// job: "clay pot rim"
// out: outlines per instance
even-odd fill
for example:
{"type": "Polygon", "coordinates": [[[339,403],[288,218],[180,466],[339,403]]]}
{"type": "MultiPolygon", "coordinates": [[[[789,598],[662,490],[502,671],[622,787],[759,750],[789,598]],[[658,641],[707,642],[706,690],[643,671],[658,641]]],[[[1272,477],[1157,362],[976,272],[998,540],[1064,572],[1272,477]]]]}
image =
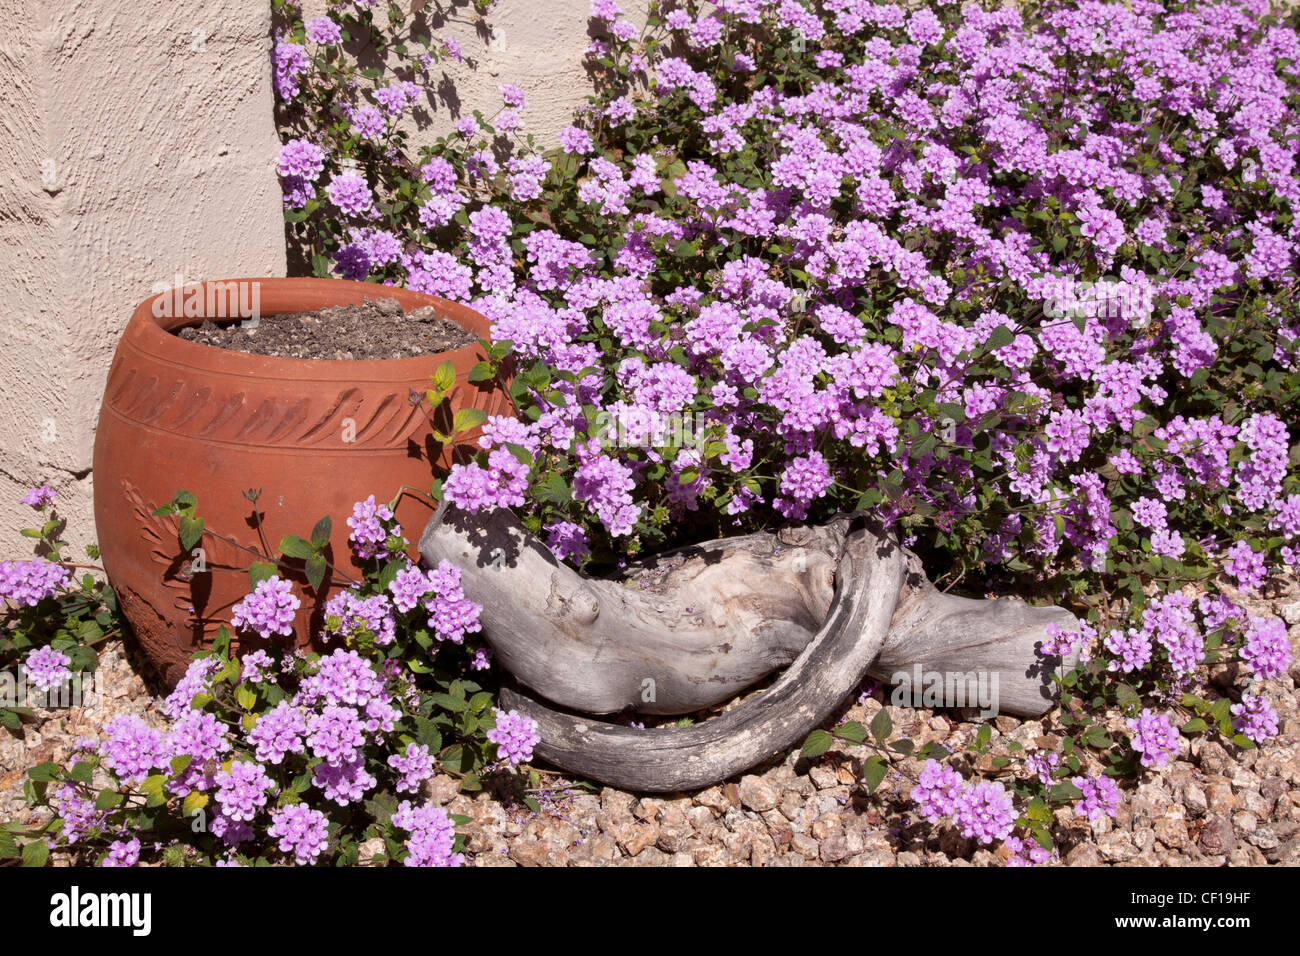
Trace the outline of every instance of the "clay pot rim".
{"type": "MultiPolygon", "coordinates": [[[[215,317],[155,316],[154,303],[176,294],[175,287],[144,299],[135,309],[122,336],[122,344],[133,344],[155,354],[167,354],[171,360],[195,369],[261,378],[377,381],[427,378],[432,363],[458,359],[475,360],[487,357],[477,340],[453,350],[393,359],[318,359],[264,356],[188,341],[175,334],[175,330],[215,317]]],[[[363,298],[396,298],[407,312],[426,305],[435,308],[439,314],[482,339],[491,341],[490,321],[472,308],[438,297],[398,287],[350,280],[308,277],[239,277],[187,283],[182,288],[203,287],[205,305],[208,286],[232,283],[258,283],[262,316],[313,310],[333,305],[360,304],[363,298]]]]}

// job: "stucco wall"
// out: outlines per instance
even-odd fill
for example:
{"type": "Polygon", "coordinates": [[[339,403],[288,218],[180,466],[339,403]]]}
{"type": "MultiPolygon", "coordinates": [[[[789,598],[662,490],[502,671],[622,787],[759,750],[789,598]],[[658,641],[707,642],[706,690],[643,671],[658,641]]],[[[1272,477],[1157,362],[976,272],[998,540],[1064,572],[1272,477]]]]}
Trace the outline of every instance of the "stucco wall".
{"type": "MultiPolygon", "coordinates": [[[[592,37],[589,31],[591,0],[498,0],[484,20],[493,32],[486,37],[465,0],[446,0],[426,4],[428,22],[435,36],[455,38],[467,59],[461,64],[445,59],[435,66],[436,89],[447,89],[451,96],[435,95],[427,124],[418,129],[411,127],[415,145],[448,133],[457,115],[472,115],[477,108],[488,117],[502,107],[499,86],[513,83],[526,91],[528,101],[522,133],[532,132],[542,147],[555,146],[555,134],[570,123],[574,109],[583,104],[593,88],[581,64],[592,37]],[[437,14],[438,7],[450,14],[444,18],[437,14]]],[[[639,26],[644,24],[649,0],[619,0],[628,18],[639,26]]],[[[325,0],[307,0],[302,5],[306,19],[326,13],[325,0]]]]}
{"type": "Polygon", "coordinates": [[[90,466],[99,399],[114,346],[131,310],[157,283],[249,274],[283,274],[285,256],[278,187],[273,166],[278,144],[271,115],[269,2],[254,0],[0,0],[0,87],[6,91],[0,114],[0,431],[0,552],[11,557],[24,548],[15,530],[32,523],[32,511],[16,503],[24,488],[46,482],[58,489],[60,511],[70,520],[66,539],[78,546],[93,539],[90,466]]]}

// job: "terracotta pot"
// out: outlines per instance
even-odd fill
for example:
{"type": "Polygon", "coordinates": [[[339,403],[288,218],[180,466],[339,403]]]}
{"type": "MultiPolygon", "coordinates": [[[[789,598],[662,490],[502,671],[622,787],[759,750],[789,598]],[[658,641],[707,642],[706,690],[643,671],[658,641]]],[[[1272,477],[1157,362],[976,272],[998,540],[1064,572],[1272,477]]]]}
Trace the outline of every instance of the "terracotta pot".
{"type": "Polygon", "coordinates": [[[477,438],[478,430],[459,436],[457,449],[437,444],[424,411],[410,405],[410,389],[425,390],[434,371],[449,359],[457,370],[456,384],[437,421],[459,409],[472,406],[493,414],[509,414],[509,397],[497,383],[469,384],[468,371],[485,356],[477,343],[447,353],[383,361],[310,360],[263,357],[188,342],[171,333],[184,326],[237,314],[235,298],[223,305],[221,290],[244,289],[246,305],[257,295],[262,316],[392,296],[407,310],[428,305],[486,340],[489,321],[469,308],[410,291],[342,280],[267,278],[202,284],[203,298],[182,315],[190,294],[179,298],[170,291],[139,304],[114,355],[102,403],[94,451],[94,506],[103,566],[142,647],[170,684],[180,677],[192,653],[206,646],[250,587],[246,570],[260,547],[251,504],[241,493],[260,487],[257,506],[267,541],[275,549],[285,533],[308,537],[317,520],[328,514],[334,523],[328,555],[339,571],[317,596],[300,574],[288,573],[302,602],[295,624],[295,640],[306,645],[324,601],[359,573],[347,540],[353,503],[374,494],[377,501],[391,500],[405,484],[425,493],[404,496],[395,510],[408,540],[416,540],[430,512],[426,496],[432,481],[477,438]],[[180,488],[195,494],[206,527],[201,544],[208,571],[186,578],[176,518],[152,516],[180,488]]]}

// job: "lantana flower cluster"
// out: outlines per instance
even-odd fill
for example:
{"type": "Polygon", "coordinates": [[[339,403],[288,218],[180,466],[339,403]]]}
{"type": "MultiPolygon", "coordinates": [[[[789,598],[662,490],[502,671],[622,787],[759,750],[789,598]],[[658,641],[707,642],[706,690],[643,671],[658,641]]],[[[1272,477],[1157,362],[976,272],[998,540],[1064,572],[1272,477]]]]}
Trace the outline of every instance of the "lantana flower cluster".
{"type": "Polygon", "coordinates": [[[69,571],[57,563],[39,557],[29,560],[10,560],[0,561],[0,599],[9,600],[28,607],[34,607],[47,598],[53,598],[59,590],[70,584],[71,578],[69,571]]]}
{"type": "MultiPolygon", "coordinates": [[[[195,659],[183,680],[179,697],[199,691],[166,728],[157,728],[135,715],[120,715],[107,724],[92,756],[123,790],[185,798],[186,807],[208,807],[207,835],[193,849],[216,861],[245,864],[260,855],[278,852],[272,859],[303,865],[355,849],[355,835],[347,830],[351,808],[369,799],[385,799],[383,793],[417,793],[436,767],[428,745],[400,745],[401,727],[409,722],[409,681],[380,673],[383,665],[341,648],[321,657],[295,658],[287,675],[277,666],[272,674],[243,682],[241,666],[218,655],[195,659]],[[250,712],[240,721],[220,720],[213,701],[230,692],[246,694],[260,703],[244,702],[250,712]]],[[[459,865],[464,858],[453,850],[454,824],[444,810],[407,800],[407,824],[391,821],[409,831],[404,858],[407,865],[459,865]]],[[[70,846],[113,831],[114,821],[78,793],[75,779],[56,790],[51,805],[63,823],[63,834],[70,846]]],[[[102,865],[133,865],[140,851],[119,840],[112,845],[102,865]]]]}
{"type": "MultiPolygon", "coordinates": [[[[455,828],[464,821],[427,802],[424,785],[440,769],[451,768],[467,786],[482,773],[513,770],[530,759],[539,739],[535,720],[517,713],[491,713],[491,695],[465,676],[486,661],[485,653],[441,654],[439,640],[455,645],[477,630],[480,606],[464,598],[458,568],[446,562],[427,572],[408,563],[408,545],[387,507],[375,505],[373,496],[354,507],[353,542],[355,557],[370,568],[362,581],[325,602],[324,653],[305,652],[280,639],[233,658],[230,631],[223,629],[213,650],[197,655],[159,708],[165,722],[157,725],[137,715],[118,715],[104,726],[101,737],[81,741],[70,769],[47,764],[33,772],[52,782],[44,798],[60,823],[62,846],[98,856],[104,866],[131,866],[144,858],[172,863],[185,859],[218,865],[356,863],[364,842],[378,835],[387,841],[383,859],[409,866],[460,866],[465,860],[455,828]],[[104,771],[122,798],[107,804],[90,782],[95,768],[104,771]],[[139,812],[163,804],[167,813],[139,812]],[[188,819],[201,813],[203,827],[188,819]]],[[[232,610],[232,622],[248,637],[288,636],[298,601],[284,578],[261,579],[232,610]]],[[[47,647],[27,658],[32,681],[61,680],[69,658],[47,647]]]]}
{"type": "Polygon", "coordinates": [[[928,759],[910,796],[922,817],[932,823],[948,815],[963,836],[985,845],[1005,839],[1011,835],[1017,816],[1014,810],[1012,794],[1006,791],[1001,783],[986,781],[967,783],[956,770],[933,759],[928,759]]]}

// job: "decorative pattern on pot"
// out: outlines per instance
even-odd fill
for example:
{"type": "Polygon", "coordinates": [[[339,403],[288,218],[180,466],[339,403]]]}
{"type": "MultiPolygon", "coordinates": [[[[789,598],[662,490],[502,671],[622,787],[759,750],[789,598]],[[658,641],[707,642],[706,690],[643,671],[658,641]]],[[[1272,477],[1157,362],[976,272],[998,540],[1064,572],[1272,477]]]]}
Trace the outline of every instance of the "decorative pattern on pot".
{"type": "MultiPolygon", "coordinates": [[[[159,317],[155,296],[137,307],[118,346],[106,384],[94,452],[95,512],[103,564],[144,651],[170,683],[180,676],[192,652],[206,644],[250,587],[246,569],[262,548],[252,510],[259,510],[264,534],[272,547],[286,534],[306,535],[325,514],[334,520],[328,555],[343,575],[354,576],[346,519],[354,503],[371,495],[388,501],[404,486],[426,492],[435,474],[442,474],[459,452],[435,441],[429,421],[409,396],[428,388],[430,376],[443,362],[452,361],[458,378],[439,416],[470,406],[497,415],[512,414],[508,394],[499,382],[469,383],[468,373],[485,355],[477,343],[445,353],[381,361],[281,359],[214,348],[181,339],[172,333],[207,316],[159,317]],[[205,570],[187,577],[181,571],[191,556],[180,547],[175,518],[152,514],[181,488],[193,494],[207,526],[201,546],[205,570]],[[248,489],[262,489],[255,506],[243,495],[248,489]]],[[[468,308],[421,294],[370,284],[321,279],[250,279],[230,281],[258,283],[262,315],[308,311],[382,296],[396,298],[406,312],[427,305],[486,340],[488,320],[468,308]]],[[[290,571],[302,607],[295,622],[295,640],[304,645],[332,588],[317,595],[290,571]]],[[[429,504],[407,493],[395,511],[410,539],[430,515],[429,504]]],[[[459,445],[477,440],[477,429],[457,437],[459,445]]]]}

